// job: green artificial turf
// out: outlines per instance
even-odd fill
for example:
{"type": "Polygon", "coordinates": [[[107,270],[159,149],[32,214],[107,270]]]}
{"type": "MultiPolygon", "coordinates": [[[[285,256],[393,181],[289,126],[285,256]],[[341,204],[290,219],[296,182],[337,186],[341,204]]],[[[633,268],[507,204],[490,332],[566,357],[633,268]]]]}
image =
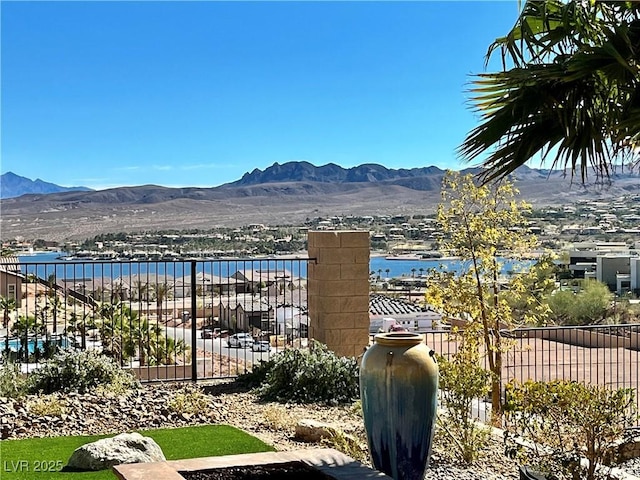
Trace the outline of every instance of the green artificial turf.
{"type": "MultiPolygon", "coordinates": [[[[94,472],[74,472],[60,471],[66,464],[73,451],[80,446],[93,441],[114,435],[82,436],[40,438],[16,440],[4,440],[0,442],[0,480],[112,480],[117,477],[109,470],[94,472]]],[[[274,451],[274,449],[260,440],[236,428],[223,425],[208,425],[171,429],[163,429],[138,431],[143,435],[153,438],[158,444],[168,460],[247,453],[274,451]]]]}

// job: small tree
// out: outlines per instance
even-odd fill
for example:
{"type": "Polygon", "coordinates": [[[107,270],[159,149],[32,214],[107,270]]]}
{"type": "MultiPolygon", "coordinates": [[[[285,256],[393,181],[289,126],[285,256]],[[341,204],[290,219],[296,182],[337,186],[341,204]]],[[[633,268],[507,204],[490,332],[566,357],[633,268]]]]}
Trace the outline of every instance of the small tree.
{"type": "MultiPolygon", "coordinates": [[[[500,277],[505,257],[515,259],[535,245],[535,237],[526,233],[524,213],[530,208],[525,202],[518,203],[514,200],[517,192],[511,183],[506,181],[492,187],[476,185],[472,175],[463,176],[455,172],[447,172],[443,180],[442,199],[437,216],[443,236],[440,247],[451,255],[459,257],[467,268],[457,274],[449,272],[432,272],[426,289],[426,301],[448,317],[461,318],[473,325],[477,325],[492,376],[492,413],[496,420],[501,414],[501,384],[502,354],[506,348],[499,330],[514,327],[513,310],[507,301],[500,296],[501,284],[500,277]]],[[[531,322],[541,322],[548,310],[545,304],[536,301],[530,303],[527,320],[531,322]]],[[[516,295],[527,297],[527,290],[522,284],[523,277],[515,276],[511,282],[511,291],[516,295]]]]}
{"type": "Polygon", "coordinates": [[[149,284],[145,280],[141,279],[136,279],[133,283],[133,294],[134,298],[139,302],[148,301],[149,295],[149,284]]]}

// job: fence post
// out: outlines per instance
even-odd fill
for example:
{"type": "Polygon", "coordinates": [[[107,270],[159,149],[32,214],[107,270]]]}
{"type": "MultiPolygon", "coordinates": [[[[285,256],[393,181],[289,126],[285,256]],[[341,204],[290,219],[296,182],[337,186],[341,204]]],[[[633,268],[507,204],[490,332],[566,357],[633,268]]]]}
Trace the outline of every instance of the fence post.
{"type": "Polygon", "coordinates": [[[196,277],[196,261],[191,261],[191,271],[190,286],[191,290],[190,294],[191,302],[191,310],[190,314],[191,324],[191,360],[192,366],[191,371],[192,381],[196,382],[198,378],[197,365],[197,320],[196,316],[197,312],[196,277]]]}
{"type": "Polygon", "coordinates": [[[329,349],[341,356],[359,356],[369,343],[369,262],[370,256],[369,231],[310,231],[308,235],[308,254],[311,259],[308,270],[308,283],[309,333],[310,337],[327,345],[329,349]]]}

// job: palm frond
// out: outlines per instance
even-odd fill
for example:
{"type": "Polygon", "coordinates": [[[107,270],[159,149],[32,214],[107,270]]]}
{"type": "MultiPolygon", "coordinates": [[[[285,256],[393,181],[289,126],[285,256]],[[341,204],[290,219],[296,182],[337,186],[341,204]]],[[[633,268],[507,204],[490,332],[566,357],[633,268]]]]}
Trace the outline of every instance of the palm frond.
{"type": "Polygon", "coordinates": [[[549,0],[527,1],[514,27],[505,37],[498,39],[489,47],[488,56],[498,49],[502,52],[503,66],[508,59],[515,65],[500,72],[477,75],[471,93],[475,110],[480,114],[482,123],[470,131],[457,152],[465,161],[472,161],[486,152],[490,152],[482,164],[485,168],[482,178],[485,182],[504,177],[534,157],[551,158],[552,166],[570,170],[572,176],[579,171],[583,183],[592,169],[598,176],[609,177],[614,158],[637,156],[640,133],[640,6],[636,3],[601,1],[592,2],[549,0]]]}

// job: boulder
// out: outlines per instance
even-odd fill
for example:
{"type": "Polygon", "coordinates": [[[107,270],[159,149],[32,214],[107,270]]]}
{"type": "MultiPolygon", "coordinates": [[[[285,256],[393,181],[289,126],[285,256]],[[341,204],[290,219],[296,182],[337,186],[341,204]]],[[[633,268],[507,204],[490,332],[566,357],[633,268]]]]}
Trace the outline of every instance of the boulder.
{"type": "Polygon", "coordinates": [[[99,470],[108,469],[115,465],[121,464],[155,462],[166,460],[162,451],[154,440],[136,433],[124,433],[111,438],[102,439],[82,446],[75,450],[68,461],[67,467],[76,470],[99,470]]]}
{"type": "Polygon", "coordinates": [[[309,419],[303,419],[298,422],[295,429],[295,439],[303,442],[314,443],[320,442],[323,439],[327,439],[332,438],[338,435],[338,430],[332,426],[321,422],[309,419]]]}

